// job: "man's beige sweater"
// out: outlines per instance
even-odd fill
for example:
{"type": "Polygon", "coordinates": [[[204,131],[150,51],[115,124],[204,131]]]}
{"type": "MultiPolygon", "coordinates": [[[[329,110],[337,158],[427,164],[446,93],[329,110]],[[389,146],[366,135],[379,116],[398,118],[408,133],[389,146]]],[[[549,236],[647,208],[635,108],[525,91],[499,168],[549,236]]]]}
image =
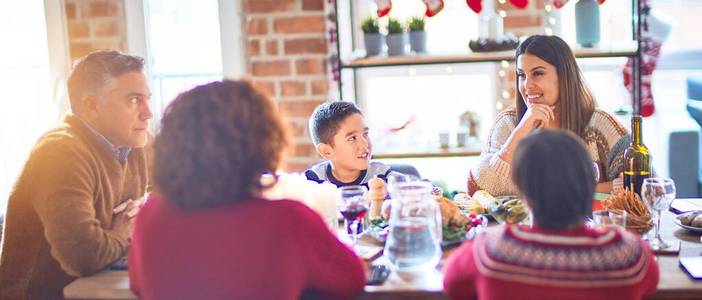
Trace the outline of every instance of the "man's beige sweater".
{"type": "Polygon", "coordinates": [[[147,156],[144,149],[133,149],[125,162],[121,163],[114,157],[105,143],[80,120],[74,116],[67,116],[61,124],[41,137],[33,149],[9,197],[4,234],[0,256],[0,299],[49,299],[62,298],[62,288],[77,277],[96,273],[127,253],[128,243],[126,238],[113,235],[105,230],[111,227],[113,208],[128,199],[137,199],[145,194],[149,176],[147,164],[147,156]]]}

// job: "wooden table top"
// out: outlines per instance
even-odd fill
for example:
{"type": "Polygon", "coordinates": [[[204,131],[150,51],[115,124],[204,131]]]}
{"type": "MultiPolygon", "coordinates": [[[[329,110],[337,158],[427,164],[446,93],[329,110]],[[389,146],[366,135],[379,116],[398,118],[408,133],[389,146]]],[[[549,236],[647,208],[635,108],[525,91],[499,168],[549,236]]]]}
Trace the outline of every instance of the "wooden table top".
{"type": "MultiPolygon", "coordinates": [[[[442,293],[442,274],[437,271],[417,278],[400,277],[397,273],[393,272],[385,283],[379,286],[366,286],[364,293],[357,298],[360,299],[449,299],[442,293]]],[[[78,279],[64,288],[64,295],[66,299],[136,299],[129,289],[128,275],[127,271],[104,271],[95,275],[78,279]]],[[[702,281],[696,281],[690,278],[686,272],[680,269],[678,262],[678,255],[657,255],[661,275],[656,293],[648,299],[702,299],[702,281]]],[[[690,232],[673,224],[673,214],[665,211],[661,226],[661,234],[665,240],[681,240],[681,249],[679,256],[685,257],[702,255],[702,246],[699,233],[690,232]]],[[[702,208],[702,199],[679,199],[675,201],[685,201],[702,208]]],[[[448,255],[450,250],[445,252],[444,256],[448,255]]],[[[377,259],[384,260],[385,256],[377,259]]]]}

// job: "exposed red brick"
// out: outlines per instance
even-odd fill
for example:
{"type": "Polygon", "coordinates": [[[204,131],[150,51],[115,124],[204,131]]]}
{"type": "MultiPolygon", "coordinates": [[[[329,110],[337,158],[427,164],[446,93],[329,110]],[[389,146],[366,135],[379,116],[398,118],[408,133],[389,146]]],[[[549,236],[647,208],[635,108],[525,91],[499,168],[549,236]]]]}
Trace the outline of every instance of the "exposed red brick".
{"type": "Polygon", "coordinates": [[[329,84],[328,80],[324,79],[322,80],[315,80],[311,81],[311,94],[314,95],[327,95],[329,88],[329,84]]]}
{"type": "Polygon", "coordinates": [[[93,32],[96,37],[120,36],[121,31],[120,29],[121,21],[113,20],[108,21],[94,23],[93,32]]]}
{"type": "Polygon", "coordinates": [[[274,97],[275,95],[275,84],[272,82],[256,80],[251,82],[255,89],[256,89],[264,94],[269,97],[274,97]]]}
{"type": "Polygon", "coordinates": [[[249,40],[247,43],[247,52],[248,56],[256,56],[260,55],[261,51],[260,42],[257,40],[249,40]]]}
{"type": "Polygon", "coordinates": [[[302,0],[302,9],[308,11],[322,11],[324,8],[324,0],[302,0]]]}
{"type": "Polygon", "coordinates": [[[101,0],[103,1],[90,1],[81,5],[81,17],[83,18],[102,17],[115,16],[119,15],[119,5],[122,3],[119,1],[101,0]]]}
{"type": "Polygon", "coordinates": [[[70,20],[75,19],[77,18],[76,9],[76,4],[74,3],[66,3],[65,8],[66,18],[70,20]]]}
{"type": "Polygon", "coordinates": [[[306,137],[308,133],[308,126],[306,122],[296,121],[288,121],[287,125],[290,131],[290,134],[294,137],[306,137]]]}
{"type": "Polygon", "coordinates": [[[289,11],[293,10],[294,6],[294,0],[247,0],[244,4],[244,11],[248,13],[263,13],[276,12],[289,11]]]}
{"type": "Polygon", "coordinates": [[[318,32],[320,33],[325,32],[325,20],[323,14],[318,16],[306,16],[290,17],[282,18],[274,20],[274,31],[278,33],[303,33],[318,32]]]}
{"type": "Polygon", "coordinates": [[[316,149],[315,148],[311,143],[303,143],[299,144],[295,144],[293,150],[294,156],[301,157],[309,157],[316,153],[316,149]]]}
{"type": "Polygon", "coordinates": [[[84,56],[94,50],[93,46],[89,43],[85,42],[71,42],[70,45],[70,55],[72,59],[73,60],[84,56]]]}
{"type": "Polygon", "coordinates": [[[71,39],[82,38],[84,38],[89,37],[89,33],[90,33],[89,27],[87,23],[82,21],[68,21],[68,34],[71,39]]]}
{"type": "Polygon", "coordinates": [[[285,171],[292,172],[300,172],[304,171],[312,165],[312,163],[289,162],[288,162],[285,162],[283,168],[285,171]]]}
{"type": "Polygon", "coordinates": [[[313,74],[326,74],[326,60],[321,58],[311,58],[309,59],[300,59],[295,62],[296,70],[296,74],[300,75],[313,74]]]}
{"type": "Polygon", "coordinates": [[[325,101],[281,101],[279,108],[286,116],[291,117],[298,117],[309,118],[316,107],[325,101]]]}
{"type": "Polygon", "coordinates": [[[301,96],[306,94],[306,82],[302,81],[284,81],[282,82],[281,83],[281,96],[285,97],[294,96],[301,96]]]}
{"type": "Polygon", "coordinates": [[[266,42],[266,54],[269,55],[278,55],[279,53],[278,45],[278,41],[276,40],[270,40],[266,42]]]}
{"type": "Polygon", "coordinates": [[[519,28],[532,27],[540,27],[542,21],[540,15],[517,15],[515,16],[511,15],[507,15],[503,20],[505,29],[519,28]]]}
{"type": "Polygon", "coordinates": [[[325,38],[321,37],[319,38],[311,38],[291,39],[285,41],[284,49],[286,54],[303,54],[318,53],[322,54],[327,53],[327,49],[326,42],[325,38]]]}
{"type": "Polygon", "coordinates": [[[268,21],[264,18],[250,18],[246,23],[246,33],[249,35],[264,35],[268,33],[268,21]]]}
{"type": "Polygon", "coordinates": [[[275,76],[290,75],[290,61],[286,60],[279,60],[275,61],[264,61],[256,62],[252,63],[252,74],[255,76],[275,76]]]}

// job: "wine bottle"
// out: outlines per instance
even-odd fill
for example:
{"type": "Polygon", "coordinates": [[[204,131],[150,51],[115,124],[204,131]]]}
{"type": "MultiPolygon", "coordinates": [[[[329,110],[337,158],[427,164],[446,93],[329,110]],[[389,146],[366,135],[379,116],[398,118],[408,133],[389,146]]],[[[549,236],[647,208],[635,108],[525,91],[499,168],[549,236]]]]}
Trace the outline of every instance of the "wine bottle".
{"type": "Polygon", "coordinates": [[[639,115],[634,115],[631,119],[631,129],[632,141],[628,148],[624,152],[624,188],[632,191],[640,195],[641,187],[644,179],[650,177],[651,173],[650,155],[648,148],[642,143],[642,117],[639,115]]]}

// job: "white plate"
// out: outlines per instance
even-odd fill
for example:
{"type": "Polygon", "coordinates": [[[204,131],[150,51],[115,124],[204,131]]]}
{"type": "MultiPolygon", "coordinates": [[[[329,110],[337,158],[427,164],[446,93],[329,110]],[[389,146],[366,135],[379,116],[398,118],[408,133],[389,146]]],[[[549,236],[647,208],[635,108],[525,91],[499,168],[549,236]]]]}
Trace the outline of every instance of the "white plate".
{"type": "Polygon", "coordinates": [[[681,227],[686,229],[690,231],[702,233],[702,227],[696,227],[682,224],[680,221],[680,218],[687,215],[694,213],[698,213],[701,211],[690,211],[692,212],[687,212],[676,216],[674,220],[674,223],[681,227]]]}

